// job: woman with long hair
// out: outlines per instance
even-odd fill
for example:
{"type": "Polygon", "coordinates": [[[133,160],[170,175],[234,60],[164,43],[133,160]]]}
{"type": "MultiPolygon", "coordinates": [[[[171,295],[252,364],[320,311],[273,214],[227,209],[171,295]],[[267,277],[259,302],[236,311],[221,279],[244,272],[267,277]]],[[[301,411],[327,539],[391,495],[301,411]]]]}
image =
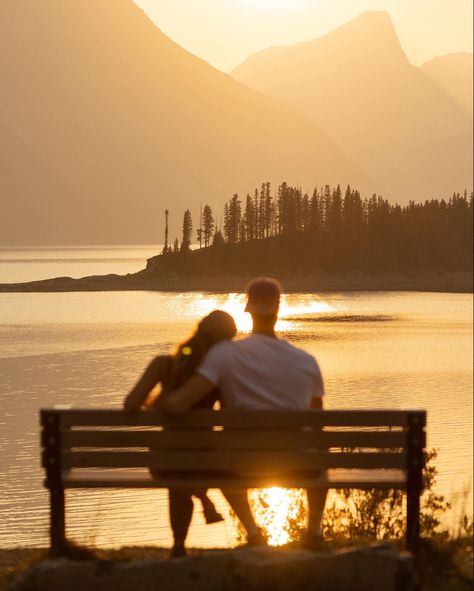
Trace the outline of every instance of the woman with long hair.
{"type": "MultiPolygon", "coordinates": [[[[207,351],[215,344],[226,339],[232,339],[236,333],[236,327],[232,316],[223,311],[215,310],[202,319],[193,335],[178,347],[177,352],[173,355],[159,355],[149,365],[137,383],[127,396],[124,402],[124,409],[130,411],[153,407],[157,398],[152,395],[156,385],[161,385],[161,392],[169,392],[178,388],[187,381],[202,362],[207,351]]],[[[174,540],[171,557],[186,556],[185,542],[193,512],[193,496],[198,497],[202,504],[204,516],[207,523],[214,523],[223,520],[222,516],[217,512],[205,489],[193,490],[179,489],[169,489],[169,514],[174,540]]],[[[217,388],[205,398],[197,403],[195,408],[212,408],[219,397],[219,392],[217,388]]]]}

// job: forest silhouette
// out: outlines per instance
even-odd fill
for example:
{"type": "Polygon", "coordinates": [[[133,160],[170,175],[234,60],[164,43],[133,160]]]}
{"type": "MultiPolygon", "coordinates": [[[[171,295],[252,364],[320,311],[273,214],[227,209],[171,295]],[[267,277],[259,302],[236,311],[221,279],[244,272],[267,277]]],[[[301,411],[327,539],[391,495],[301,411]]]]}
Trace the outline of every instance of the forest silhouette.
{"type": "Polygon", "coordinates": [[[217,224],[215,214],[208,204],[201,208],[197,235],[198,248],[191,250],[193,224],[190,209],[184,212],[181,244],[176,237],[172,247],[168,242],[168,210],[166,214],[165,244],[162,253],[148,261],[148,269],[167,276],[191,276],[242,273],[248,274],[275,273],[282,275],[308,275],[317,270],[336,272],[359,270],[373,272],[400,272],[414,270],[464,271],[472,269],[473,230],[472,225],[473,195],[454,193],[449,199],[434,199],[420,203],[411,202],[405,206],[390,203],[381,196],[374,195],[369,198],[362,198],[359,192],[348,185],[344,193],[339,186],[316,188],[311,194],[303,193],[300,188],[281,183],[274,194],[268,182],[242,200],[237,193],[225,203],[222,224],[217,224]]]}

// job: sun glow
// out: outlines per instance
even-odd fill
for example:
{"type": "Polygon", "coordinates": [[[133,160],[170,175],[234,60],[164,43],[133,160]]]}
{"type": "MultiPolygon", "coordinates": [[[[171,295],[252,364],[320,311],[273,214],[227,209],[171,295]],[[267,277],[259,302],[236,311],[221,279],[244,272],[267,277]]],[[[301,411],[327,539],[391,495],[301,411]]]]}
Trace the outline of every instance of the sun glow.
{"type": "MultiPolygon", "coordinates": [[[[218,296],[212,297],[205,297],[196,304],[196,309],[192,311],[199,316],[204,315],[215,309],[220,309],[225,311],[232,315],[240,332],[247,333],[251,331],[252,327],[252,322],[250,314],[244,312],[246,299],[245,294],[231,293],[223,299],[218,296]]],[[[277,332],[285,332],[292,329],[299,316],[329,312],[334,311],[330,305],[324,302],[315,299],[303,304],[291,304],[291,296],[283,295],[281,300],[278,320],[276,326],[277,332]]]]}
{"type": "Polygon", "coordinates": [[[302,0],[245,0],[246,4],[257,8],[270,9],[283,9],[288,8],[290,9],[302,4],[302,0]]]}
{"type": "Polygon", "coordinates": [[[306,496],[302,489],[288,489],[277,487],[263,489],[252,489],[249,493],[249,500],[258,526],[263,529],[271,546],[279,546],[290,542],[295,538],[295,534],[306,526],[307,505],[306,496]]]}

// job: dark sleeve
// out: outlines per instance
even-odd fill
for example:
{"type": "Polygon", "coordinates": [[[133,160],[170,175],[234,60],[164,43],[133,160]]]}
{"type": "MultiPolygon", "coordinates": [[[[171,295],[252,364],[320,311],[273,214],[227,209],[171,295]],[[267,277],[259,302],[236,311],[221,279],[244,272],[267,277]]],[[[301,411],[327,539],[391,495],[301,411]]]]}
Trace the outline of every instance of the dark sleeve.
{"type": "Polygon", "coordinates": [[[194,408],[199,409],[206,409],[204,408],[212,409],[216,401],[220,400],[220,392],[219,388],[214,388],[206,397],[202,399],[196,404],[194,408]]]}
{"type": "Polygon", "coordinates": [[[170,356],[158,356],[150,363],[136,384],[127,396],[125,400],[124,405],[126,410],[137,410],[144,404],[148,396],[157,384],[162,382],[166,377],[169,371],[170,360],[170,356]]]}

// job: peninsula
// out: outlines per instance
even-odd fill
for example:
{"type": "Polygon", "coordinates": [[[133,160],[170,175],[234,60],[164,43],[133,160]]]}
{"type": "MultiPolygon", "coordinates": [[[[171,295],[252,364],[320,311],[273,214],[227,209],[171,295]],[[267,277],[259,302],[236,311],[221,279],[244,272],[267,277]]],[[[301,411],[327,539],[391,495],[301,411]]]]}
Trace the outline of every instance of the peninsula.
{"type": "Polygon", "coordinates": [[[175,237],[172,247],[169,241],[169,210],[165,210],[165,227],[164,246],[161,253],[148,259],[146,268],[134,274],[93,276],[77,279],[62,277],[26,283],[0,284],[0,292],[121,291],[143,290],[166,291],[205,291],[220,292],[239,291],[250,278],[263,275],[277,276],[283,280],[285,289],[292,292],[347,291],[427,291],[472,292],[473,195],[455,193],[450,199],[435,199],[402,207],[375,195],[362,199],[359,192],[348,186],[343,194],[340,186],[315,188],[311,196],[283,181],[273,193],[267,181],[243,202],[237,193],[225,204],[222,227],[216,225],[214,212],[208,203],[202,208],[197,233],[198,248],[192,249],[193,224],[189,208],[184,212],[181,242],[175,237]]]}
{"type": "MultiPolygon", "coordinates": [[[[219,293],[240,292],[251,278],[251,275],[236,275],[189,277],[165,277],[148,270],[144,270],[134,274],[122,275],[106,275],[92,276],[76,279],[68,277],[61,277],[24,283],[0,284],[0,293],[41,292],[90,292],[113,291],[156,291],[179,292],[193,291],[219,293]]],[[[473,273],[466,271],[442,272],[430,271],[388,274],[382,273],[374,274],[354,271],[340,274],[317,272],[310,276],[280,276],[286,293],[306,293],[345,291],[415,291],[469,293],[473,292],[473,273]]]]}

